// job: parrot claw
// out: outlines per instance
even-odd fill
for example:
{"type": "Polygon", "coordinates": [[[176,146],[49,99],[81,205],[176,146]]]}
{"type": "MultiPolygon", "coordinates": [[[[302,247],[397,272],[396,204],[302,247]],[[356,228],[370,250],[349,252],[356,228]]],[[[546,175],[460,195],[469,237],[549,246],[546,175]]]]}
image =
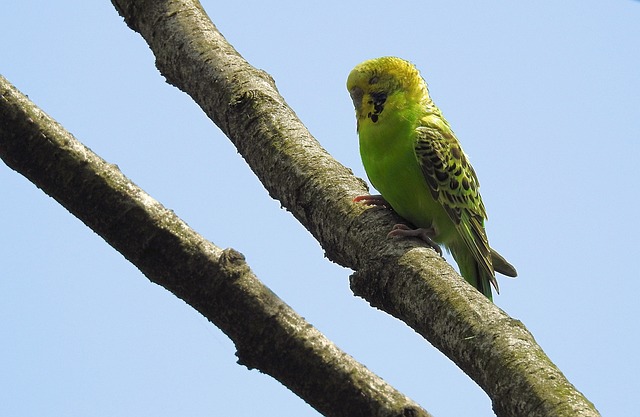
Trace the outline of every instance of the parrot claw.
{"type": "MultiPolygon", "coordinates": [[[[422,240],[426,243],[441,256],[443,255],[441,247],[432,239],[436,234],[436,230],[433,228],[421,228],[413,229],[404,224],[396,224],[392,229],[387,236],[390,237],[416,237],[422,240]]],[[[375,206],[382,206],[387,208],[391,208],[388,202],[380,195],[362,195],[354,198],[353,201],[362,203],[366,205],[375,206]]]]}
{"type": "Polygon", "coordinates": [[[381,206],[391,208],[387,201],[380,195],[362,195],[354,198],[353,201],[356,202],[360,202],[366,205],[375,206],[381,206]]]}
{"type": "Polygon", "coordinates": [[[396,224],[389,233],[387,237],[417,237],[425,242],[434,250],[441,256],[443,255],[441,247],[436,243],[433,239],[436,233],[435,229],[431,228],[421,228],[413,229],[408,226],[404,224],[396,224]]]}

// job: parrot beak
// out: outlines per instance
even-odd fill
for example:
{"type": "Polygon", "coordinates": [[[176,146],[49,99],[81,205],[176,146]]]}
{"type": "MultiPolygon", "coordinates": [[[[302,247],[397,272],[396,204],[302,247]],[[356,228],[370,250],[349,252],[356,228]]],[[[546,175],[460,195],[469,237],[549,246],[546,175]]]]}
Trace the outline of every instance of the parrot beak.
{"type": "Polygon", "coordinates": [[[357,86],[353,86],[349,91],[351,97],[357,114],[359,115],[361,107],[362,107],[362,100],[364,95],[364,91],[359,87],[357,86]]]}

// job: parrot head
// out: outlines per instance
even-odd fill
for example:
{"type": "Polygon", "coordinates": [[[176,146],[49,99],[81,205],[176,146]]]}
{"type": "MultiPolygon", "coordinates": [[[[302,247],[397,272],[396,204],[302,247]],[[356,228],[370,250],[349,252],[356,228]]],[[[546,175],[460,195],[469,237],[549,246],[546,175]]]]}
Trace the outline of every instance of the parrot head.
{"type": "Polygon", "coordinates": [[[347,81],[347,88],[354,104],[358,127],[363,119],[370,119],[372,123],[377,123],[387,103],[391,100],[395,106],[400,108],[409,104],[429,100],[427,86],[420,74],[413,64],[405,60],[395,57],[383,57],[365,61],[354,68],[349,75],[347,81]]]}

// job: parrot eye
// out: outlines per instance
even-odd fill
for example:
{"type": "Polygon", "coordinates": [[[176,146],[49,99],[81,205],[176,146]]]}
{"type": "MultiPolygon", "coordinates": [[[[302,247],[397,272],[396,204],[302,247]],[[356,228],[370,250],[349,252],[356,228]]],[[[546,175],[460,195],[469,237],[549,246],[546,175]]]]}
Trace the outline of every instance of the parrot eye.
{"type": "Polygon", "coordinates": [[[379,79],[377,75],[375,76],[374,76],[369,79],[369,83],[370,85],[375,84],[379,81],[379,79]]]}

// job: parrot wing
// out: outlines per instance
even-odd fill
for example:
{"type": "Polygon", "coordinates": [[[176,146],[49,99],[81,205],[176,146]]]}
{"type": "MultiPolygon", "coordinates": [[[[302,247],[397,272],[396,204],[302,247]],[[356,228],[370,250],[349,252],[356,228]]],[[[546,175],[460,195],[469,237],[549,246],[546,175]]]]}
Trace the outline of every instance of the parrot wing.
{"type": "Polygon", "coordinates": [[[492,278],[491,283],[497,288],[491,257],[491,251],[484,227],[484,221],[487,217],[485,208],[478,190],[479,184],[476,174],[466,157],[453,133],[445,122],[437,125],[431,125],[423,118],[423,124],[416,129],[415,154],[433,198],[441,204],[453,222],[459,235],[482,269],[492,278]]]}

